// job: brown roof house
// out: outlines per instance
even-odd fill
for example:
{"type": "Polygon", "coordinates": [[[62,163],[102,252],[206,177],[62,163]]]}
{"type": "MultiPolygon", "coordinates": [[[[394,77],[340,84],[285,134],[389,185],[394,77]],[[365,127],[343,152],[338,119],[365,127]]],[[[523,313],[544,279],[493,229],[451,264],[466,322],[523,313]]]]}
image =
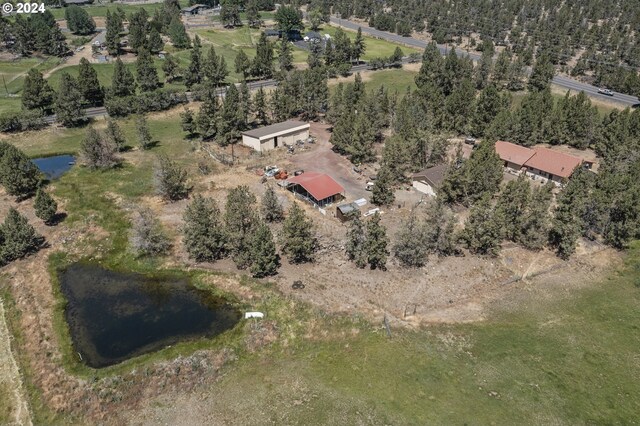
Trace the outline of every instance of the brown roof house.
{"type": "Polygon", "coordinates": [[[316,172],[304,172],[303,174],[289,178],[287,181],[289,185],[288,189],[317,206],[323,207],[344,198],[345,192],[344,188],[328,175],[316,172]]]}
{"type": "Polygon", "coordinates": [[[508,142],[498,141],[495,145],[495,149],[507,169],[511,171],[518,172],[524,171],[528,176],[534,180],[541,179],[544,183],[548,179],[559,185],[563,183],[572,174],[575,169],[583,163],[582,159],[574,156],[543,147],[528,148],[508,142]]]}
{"type": "Polygon", "coordinates": [[[417,173],[412,176],[412,186],[418,191],[431,196],[435,196],[443,181],[448,165],[442,164],[429,168],[417,173]]]}

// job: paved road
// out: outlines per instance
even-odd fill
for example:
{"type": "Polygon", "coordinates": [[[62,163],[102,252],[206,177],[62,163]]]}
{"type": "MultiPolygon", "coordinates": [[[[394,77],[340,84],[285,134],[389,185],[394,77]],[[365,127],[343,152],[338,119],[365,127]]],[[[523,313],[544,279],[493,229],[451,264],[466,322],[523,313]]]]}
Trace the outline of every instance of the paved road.
{"type": "MultiPolygon", "coordinates": [[[[560,76],[554,76],[552,83],[564,89],[576,91],[583,91],[590,97],[608,101],[618,103],[624,106],[632,106],[640,104],[638,97],[615,92],[613,97],[598,93],[598,88],[594,86],[574,80],[568,77],[560,76]]],[[[339,18],[331,17],[329,21],[333,24],[341,26],[352,30],[356,30],[361,26],[362,32],[375,37],[417,48],[423,49],[427,46],[427,42],[410,37],[406,37],[373,28],[363,27],[357,23],[339,18]]],[[[459,49],[459,54],[467,55],[474,61],[480,59],[480,54],[476,52],[467,52],[459,49]]],[[[438,45],[438,48],[443,55],[451,48],[444,45],[438,45]]]]}

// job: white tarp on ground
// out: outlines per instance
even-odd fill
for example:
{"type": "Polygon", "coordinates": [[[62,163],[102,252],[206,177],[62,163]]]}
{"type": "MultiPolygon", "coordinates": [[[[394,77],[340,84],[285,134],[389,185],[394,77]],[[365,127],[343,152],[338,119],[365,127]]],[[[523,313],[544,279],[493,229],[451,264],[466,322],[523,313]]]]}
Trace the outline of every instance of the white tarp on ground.
{"type": "Polygon", "coordinates": [[[361,207],[367,204],[367,200],[365,198],[361,198],[361,199],[356,200],[352,203],[354,203],[360,207],[361,207]]]}

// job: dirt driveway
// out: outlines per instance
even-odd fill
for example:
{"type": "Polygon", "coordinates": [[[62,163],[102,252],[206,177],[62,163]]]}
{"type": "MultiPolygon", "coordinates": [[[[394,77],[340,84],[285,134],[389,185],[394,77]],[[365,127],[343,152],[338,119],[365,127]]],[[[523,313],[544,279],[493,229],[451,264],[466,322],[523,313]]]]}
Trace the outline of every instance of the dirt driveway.
{"type": "Polygon", "coordinates": [[[332,151],[332,145],[329,141],[331,134],[329,125],[318,123],[311,123],[310,133],[318,139],[315,145],[306,145],[311,147],[309,150],[296,153],[289,158],[292,166],[288,170],[304,169],[306,171],[314,171],[324,173],[330,176],[346,189],[346,200],[355,200],[361,198],[365,198],[369,201],[371,193],[365,190],[366,178],[353,170],[353,166],[349,160],[332,151]]]}

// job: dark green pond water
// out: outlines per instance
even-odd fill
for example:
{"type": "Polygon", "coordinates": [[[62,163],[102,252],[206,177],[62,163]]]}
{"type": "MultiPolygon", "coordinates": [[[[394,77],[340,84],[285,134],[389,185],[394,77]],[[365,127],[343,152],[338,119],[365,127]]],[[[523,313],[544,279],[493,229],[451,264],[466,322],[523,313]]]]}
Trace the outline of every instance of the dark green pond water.
{"type": "Polygon", "coordinates": [[[112,365],[138,355],[154,351],[184,340],[215,336],[234,327],[241,317],[240,313],[223,298],[213,296],[208,292],[196,289],[186,279],[169,276],[153,277],[135,273],[114,272],[93,264],[74,264],[59,273],[61,289],[68,302],[65,313],[75,349],[87,365],[96,368],[112,365]]]}

